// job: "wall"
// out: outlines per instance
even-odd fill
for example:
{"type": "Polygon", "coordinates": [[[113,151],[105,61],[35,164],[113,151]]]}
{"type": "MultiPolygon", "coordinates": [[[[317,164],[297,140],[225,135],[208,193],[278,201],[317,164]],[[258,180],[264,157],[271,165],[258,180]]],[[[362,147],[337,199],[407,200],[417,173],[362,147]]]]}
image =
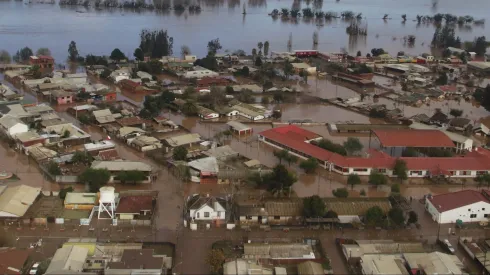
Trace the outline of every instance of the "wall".
{"type": "Polygon", "coordinates": [[[431,215],[433,220],[442,224],[449,223],[455,223],[459,219],[466,223],[467,222],[472,222],[489,221],[490,215],[490,204],[483,202],[479,202],[466,206],[444,212],[443,212],[439,219],[439,212],[431,202],[426,198],[426,209],[431,215]],[[476,218],[470,218],[470,214],[476,214],[476,218]],[[487,213],[489,218],[483,216],[487,213]],[[467,210],[470,209],[470,211],[467,210]]]}

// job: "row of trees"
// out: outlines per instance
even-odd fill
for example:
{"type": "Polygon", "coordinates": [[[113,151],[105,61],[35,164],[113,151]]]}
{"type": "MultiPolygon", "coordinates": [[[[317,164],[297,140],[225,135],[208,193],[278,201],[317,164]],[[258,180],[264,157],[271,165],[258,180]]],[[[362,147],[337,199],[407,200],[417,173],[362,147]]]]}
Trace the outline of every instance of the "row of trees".
{"type": "Polygon", "coordinates": [[[321,11],[315,11],[310,8],[305,8],[301,10],[297,9],[292,9],[290,10],[286,8],[282,8],[281,10],[275,9],[270,13],[271,16],[276,17],[280,15],[283,17],[287,17],[296,18],[302,16],[306,18],[313,18],[331,20],[337,18],[341,18],[345,20],[357,19],[358,20],[362,19],[362,13],[355,13],[351,11],[344,11],[339,14],[337,12],[329,11],[325,12],[321,11]]]}
{"type": "MultiPolygon", "coordinates": [[[[78,178],[80,182],[88,185],[90,192],[98,192],[100,188],[106,185],[109,181],[111,177],[111,173],[105,169],[101,169],[87,168],[78,178]]],[[[134,185],[138,184],[147,178],[146,174],[144,172],[136,170],[130,170],[126,171],[120,171],[116,176],[119,181],[123,184],[127,184],[134,185]]]]}
{"type": "MultiPolygon", "coordinates": [[[[7,64],[12,62],[13,61],[20,63],[24,63],[29,61],[30,56],[34,56],[34,52],[28,47],[24,47],[16,52],[16,54],[12,57],[7,50],[0,50],[0,63],[3,64],[7,64]]],[[[47,48],[40,48],[36,51],[35,55],[38,55],[51,56],[51,51],[47,48]]]]}

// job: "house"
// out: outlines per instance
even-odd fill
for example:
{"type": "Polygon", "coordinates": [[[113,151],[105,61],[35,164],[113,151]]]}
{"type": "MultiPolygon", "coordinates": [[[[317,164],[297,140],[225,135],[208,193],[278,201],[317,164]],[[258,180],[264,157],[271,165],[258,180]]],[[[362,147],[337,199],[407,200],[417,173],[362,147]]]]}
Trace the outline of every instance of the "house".
{"type": "Polygon", "coordinates": [[[456,255],[451,255],[439,252],[433,252],[431,253],[403,253],[403,257],[406,261],[406,265],[411,273],[412,274],[464,274],[463,270],[461,269],[464,265],[459,259],[456,255]]]}
{"type": "Polygon", "coordinates": [[[457,54],[459,55],[463,53],[466,53],[466,51],[462,49],[453,47],[448,47],[447,50],[448,50],[452,53],[450,54],[457,54]]]}
{"type": "Polygon", "coordinates": [[[36,188],[25,185],[20,185],[16,186],[0,186],[0,217],[4,218],[8,217],[12,218],[13,217],[18,218],[22,217],[26,213],[29,208],[35,201],[41,191],[41,188],[36,188]]]}
{"type": "Polygon", "coordinates": [[[126,117],[118,119],[115,121],[122,127],[135,127],[145,129],[147,121],[146,121],[142,119],[138,116],[133,116],[135,117],[126,117]]]}
{"type": "Polygon", "coordinates": [[[214,119],[219,117],[219,114],[216,112],[207,108],[203,107],[199,105],[197,106],[197,110],[198,116],[202,119],[214,119]]]}
{"type": "Polygon", "coordinates": [[[98,152],[97,156],[94,157],[94,159],[104,161],[110,161],[119,160],[120,158],[118,153],[116,149],[106,149],[108,150],[103,150],[98,152]]]}
{"type": "Polygon", "coordinates": [[[57,102],[55,103],[59,105],[70,104],[74,102],[74,93],[65,91],[63,90],[54,90],[50,92],[50,95],[51,101],[57,102]]]}
{"type": "Polygon", "coordinates": [[[215,157],[217,160],[224,161],[230,158],[233,158],[239,156],[239,153],[233,150],[229,145],[224,145],[226,146],[215,147],[201,153],[203,153],[203,154],[211,157],[215,157]]]}
{"type": "Polygon", "coordinates": [[[115,212],[118,218],[122,220],[147,219],[150,219],[153,212],[154,206],[156,204],[156,200],[151,196],[125,196],[120,198],[117,208],[115,212]]]}
{"type": "Polygon", "coordinates": [[[101,110],[97,110],[92,112],[92,114],[94,117],[97,123],[97,124],[101,125],[103,124],[115,122],[115,120],[114,116],[110,110],[111,109],[105,109],[101,110]]]}
{"type": "Polygon", "coordinates": [[[6,115],[0,118],[0,126],[3,133],[10,137],[14,137],[18,134],[27,132],[29,128],[29,127],[18,118],[8,115],[6,115]]]}
{"type": "Polygon", "coordinates": [[[201,137],[199,134],[195,133],[189,133],[191,134],[187,134],[166,138],[165,141],[167,145],[173,148],[180,146],[186,146],[191,147],[196,144],[202,142],[201,137]]]}
{"type": "Polygon", "coordinates": [[[450,120],[448,124],[448,128],[457,131],[461,131],[472,130],[473,126],[470,119],[459,117],[458,117],[450,120]]]}
{"type": "Polygon", "coordinates": [[[104,140],[97,142],[93,142],[82,145],[84,146],[85,153],[86,152],[92,156],[97,156],[100,151],[108,150],[110,149],[114,149],[115,147],[115,143],[109,140],[104,140]]]}
{"type": "Polygon", "coordinates": [[[136,137],[132,139],[127,139],[127,144],[133,147],[142,152],[145,152],[151,150],[162,148],[162,146],[161,142],[157,139],[153,137],[149,136],[145,136],[141,135],[136,137]]]}
{"type": "Polygon", "coordinates": [[[303,202],[300,200],[290,199],[292,200],[268,200],[259,204],[250,205],[246,204],[238,205],[238,210],[239,220],[241,225],[258,225],[262,224],[277,225],[297,225],[303,223],[303,202]]]}
{"type": "Polygon", "coordinates": [[[407,275],[409,274],[404,265],[404,261],[401,255],[385,255],[365,254],[360,257],[360,265],[362,270],[362,274],[379,275],[387,274],[396,275],[407,275]]]}
{"type": "Polygon", "coordinates": [[[227,203],[225,199],[207,196],[195,195],[188,199],[187,206],[189,218],[193,221],[206,221],[225,220],[227,203]]]}
{"type": "MultiPolygon", "coordinates": [[[[228,261],[223,264],[223,275],[245,275],[249,274],[260,275],[270,275],[274,274],[274,270],[270,267],[266,267],[258,262],[252,261],[247,261],[246,259],[242,259],[236,258],[236,259],[228,261]]],[[[283,275],[276,272],[277,275],[283,275]]]]}
{"type": "Polygon", "coordinates": [[[310,244],[298,243],[244,243],[244,253],[243,258],[246,259],[256,260],[260,259],[279,260],[309,260],[316,259],[316,257],[312,247],[310,244]]]}
{"type": "Polygon", "coordinates": [[[50,143],[56,143],[61,142],[63,145],[68,146],[81,145],[90,142],[91,136],[78,127],[70,123],[63,124],[48,126],[44,128],[44,131],[52,136],[48,139],[50,143]]]}
{"type": "Polygon", "coordinates": [[[475,72],[476,72],[487,75],[488,74],[490,74],[490,62],[471,61],[467,63],[467,66],[468,70],[475,72]]]}
{"type": "Polygon", "coordinates": [[[436,111],[433,116],[429,119],[429,123],[441,127],[445,127],[449,121],[448,116],[445,114],[439,111],[436,111]]]}
{"type": "Polygon", "coordinates": [[[228,78],[220,77],[205,77],[197,80],[197,84],[196,82],[198,88],[209,88],[213,86],[225,86],[230,84],[231,82],[228,78]]]}
{"type": "Polygon", "coordinates": [[[384,213],[388,213],[392,207],[390,201],[386,198],[350,198],[346,199],[342,198],[326,198],[324,199],[327,211],[332,211],[337,213],[338,217],[339,223],[346,224],[358,223],[362,222],[367,210],[372,207],[379,207],[384,213]]]}
{"type": "Polygon", "coordinates": [[[30,56],[29,60],[29,64],[34,66],[36,65],[40,67],[42,69],[53,69],[54,67],[54,58],[53,58],[50,56],[45,56],[39,55],[41,56],[30,56]]]}
{"type": "Polygon", "coordinates": [[[143,135],[145,132],[145,131],[139,128],[133,127],[122,127],[118,129],[117,133],[117,137],[123,139],[128,139],[143,135]]]}
{"type": "Polygon", "coordinates": [[[118,173],[124,171],[141,171],[146,175],[146,179],[141,182],[144,183],[149,183],[151,180],[150,176],[152,171],[153,170],[151,166],[145,163],[136,161],[121,161],[118,160],[114,161],[96,161],[92,162],[91,168],[98,169],[107,169],[111,173],[111,177],[109,182],[119,182],[118,173]]]}
{"type": "Polygon", "coordinates": [[[152,80],[153,78],[154,77],[150,74],[146,72],[142,71],[138,71],[137,73],[136,71],[136,75],[139,76],[137,77],[143,80],[144,79],[152,80]]]}
{"type": "Polygon", "coordinates": [[[214,184],[218,182],[218,177],[219,167],[216,157],[206,157],[205,158],[197,159],[192,161],[188,163],[190,169],[191,177],[191,181],[197,182],[201,184],[214,184]]]}
{"type": "Polygon", "coordinates": [[[479,222],[483,221],[488,222],[490,215],[490,190],[482,190],[478,191],[474,190],[464,190],[432,196],[430,195],[426,197],[425,204],[426,211],[429,213],[434,221],[441,224],[451,223],[455,224],[458,219],[465,223],[470,222],[479,222]]]}
{"type": "Polygon", "coordinates": [[[252,92],[253,93],[262,93],[264,89],[261,87],[255,84],[251,84],[247,85],[233,85],[232,87],[234,92],[239,93],[237,92],[247,91],[247,90],[252,92]]]}
{"type": "Polygon", "coordinates": [[[30,255],[32,251],[30,250],[21,249],[5,247],[1,247],[0,250],[0,274],[13,275],[27,274],[30,261],[28,260],[30,255]]]}
{"type": "Polygon", "coordinates": [[[121,86],[122,88],[127,90],[133,93],[144,93],[151,94],[158,93],[158,90],[152,89],[145,86],[140,82],[139,82],[134,79],[124,79],[118,82],[121,86]]]}
{"type": "Polygon", "coordinates": [[[253,121],[261,120],[265,118],[264,111],[261,109],[255,107],[248,104],[242,103],[239,104],[234,106],[231,108],[237,111],[238,111],[239,115],[244,117],[253,121]]]}
{"type": "Polygon", "coordinates": [[[121,69],[113,71],[110,75],[110,77],[115,83],[119,83],[122,80],[130,79],[131,76],[130,71],[129,69],[121,69]]]}
{"type": "Polygon", "coordinates": [[[186,71],[187,72],[183,73],[182,77],[186,79],[201,79],[207,77],[218,77],[219,75],[219,73],[206,69],[202,69],[198,70],[186,71]]]}
{"type": "Polygon", "coordinates": [[[120,261],[116,261],[108,262],[105,269],[103,273],[107,275],[136,274],[155,275],[166,274],[165,269],[170,269],[172,264],[171,258],[164,256],[154,255],[154,249],[124,249],[120,261]]]}
{"type": "Polygon", "coordinates": [[[98,197],[97,193],[85,193],[71,192],[67,192],[66,195],[64,202],[64,207],[65,209],[74,210],[92,210],[94,207],[98,202],[98,197]]]}
{"type": "Polygon", "coordinates": [[[77,274],[82,272],[86,260],[88,256],[89,249],[81,246],[68,245],[62,247],[57,250],[50,263],[45,273],[47,275],[56,275],[73,274],[77,274]]]}
{"type": "Polygon", "coordinates": [[[74,85],[87,84],[87,75],[84,71],[80,73],[66,74],[62,75],[64,76],[64,83],[71,84],[69,85],[74,85]]]}
{"type": "Polygon", "coordinates": [[[235,133],[238,133],[239,137],[242,134],[248,134],[253,132],[253,128],[246,125],[237,121],[231,121],[227,122],[227,126],[228,125],[230,130],[235,133]]]}
{"type": "Polygon", "coordinates": [[[490,119],[488,116],[487,118],[483,118],[476,124],[474,129],[474,133],[478,135],[487,137],[490,136],[490,119]]]}
{"type": "Polygon", "coordinates": [[[14,136],[16,140],[19,145],[20,148],[24,149],[27,147],[37,144],[42,144],[45,142],[45,138],[41,136],[37,133],[33,131],[27,131],[29,132],[19,133],[14,136]]]}
{"type": "Polygon", "coordinates": [[[297,266],[298,271],[298,275],[321,275],[325,274],[324,268],[323,267],[321,263],[310,261],[304,261],[306,262],[299,263],[297,266]]]}

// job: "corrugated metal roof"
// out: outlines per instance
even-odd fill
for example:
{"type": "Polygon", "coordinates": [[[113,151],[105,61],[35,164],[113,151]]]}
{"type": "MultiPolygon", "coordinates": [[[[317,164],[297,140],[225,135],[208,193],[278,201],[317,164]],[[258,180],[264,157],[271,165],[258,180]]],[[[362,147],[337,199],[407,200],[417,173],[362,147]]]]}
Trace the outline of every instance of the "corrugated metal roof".
{"type": "Polygon", "coordinates": [[[0,211],[18,217],[20,217],[24,215],[28,209],[34,202],[40,193],[41,189],[32,187],[25,185],[20,185],[13,187],[7,187],[0,195],[0,211]]]}
{"type": "Polygon", "coordinates": [[[98,169],[106,169],[110,171],[127,171],[132,170],[145,171],[150,172],[152,169],[152,167],[146,163],[134,161],[94,161],[91,166],[91,168],[98,169]]]}

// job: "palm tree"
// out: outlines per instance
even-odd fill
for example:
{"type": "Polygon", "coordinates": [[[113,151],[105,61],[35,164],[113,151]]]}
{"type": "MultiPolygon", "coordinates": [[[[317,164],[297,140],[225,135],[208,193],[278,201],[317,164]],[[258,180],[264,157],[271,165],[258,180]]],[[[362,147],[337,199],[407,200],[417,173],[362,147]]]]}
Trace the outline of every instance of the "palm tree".
{"type": "Polygon", "coordinates": [[[262,42],[258,42],[257,46],[258,46],[259,51],[259,55],[263,55],[262,54],[263,43],[262,42]]]}
{"type": "Polygon", "coordinates": [[[181,110],[184,114],[189,115],[196,115],[198,111],[198,108],[196,104],[192,102],[187,102],[182,106],[181,110]]]}

